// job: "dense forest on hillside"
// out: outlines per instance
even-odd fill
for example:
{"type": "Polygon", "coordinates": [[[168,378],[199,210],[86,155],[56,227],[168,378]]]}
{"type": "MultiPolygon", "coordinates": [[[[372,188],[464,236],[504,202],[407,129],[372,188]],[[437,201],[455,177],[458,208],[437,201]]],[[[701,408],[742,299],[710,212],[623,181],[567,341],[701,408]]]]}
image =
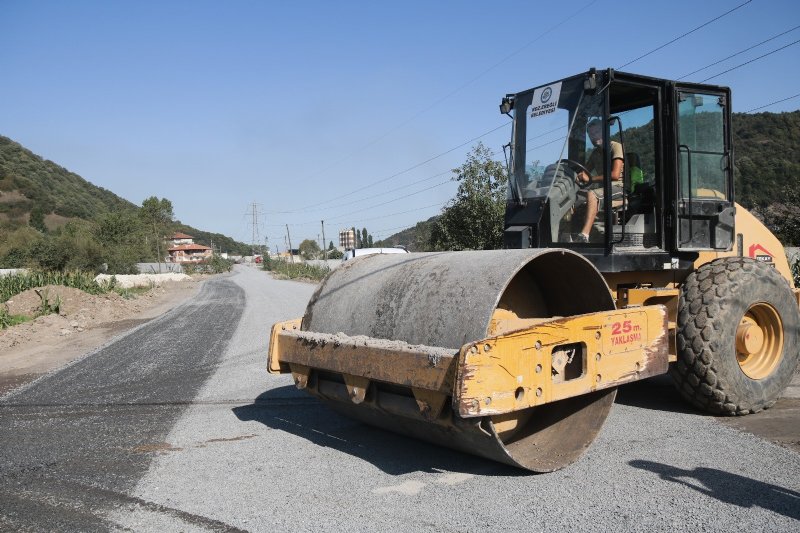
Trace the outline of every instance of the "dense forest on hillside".
{"type": "Polygon", "coordinates": [[[390,236],[385,239],[375,242],[375,247],[392,247],[400,245],[404,246],[411,252],[427,251],[429,248],[429,241],[432,228],[438,216],[434,216],[425,221],[418,222],[415,226],[408,228],[390,236]]]}
{"type": "Polygon", "coordinates": [[[0,214],[4,214],[7,221],[22,217],[31,212],[51,213],[67,218],[79,218],[88,219],[99,214],[114,211],[136,209],[135,205],[107,190],[96,186],[55,163],[41,158],[10,139],[0,136],[0,191],[3,195],[0,200],[0,214]]]}
{"type": "Polygon", "coordinates": [[[794,190],[800,190],[800,110],[786,113],[733,114],[732,120],[734,143],[736,190],[737,200],[746,207],[765,207],[784,200],[783,189],[788,188],[794,190]]]}
{"type": "MultiPolygon", "coordinates": [[[[98,187],[51,161],[43,159],[10,139],[0,136],[0,267],[38,266],[44,268],[74,268],[95,269],[102,265],[119,272],[130,271],[136,262],[154,261],[159,250],[154,244],[155,238],[149,234],[141,208],[105,189],[98,187]]],[[[215,251],[241,255],[251,254],[250,246],[221,234],[202,231],[173,220],[170,209],[170,222],[163,227],[164,236],[179,231],[192,235],[197,243],[213,247],[215,251]]]]}

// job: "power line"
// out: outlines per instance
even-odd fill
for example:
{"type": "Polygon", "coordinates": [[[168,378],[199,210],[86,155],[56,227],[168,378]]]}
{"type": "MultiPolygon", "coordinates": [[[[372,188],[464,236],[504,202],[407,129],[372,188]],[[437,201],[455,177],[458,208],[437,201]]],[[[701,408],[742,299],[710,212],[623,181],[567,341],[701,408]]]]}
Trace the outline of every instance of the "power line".
{"type": "Polygon", "coordinates": [[[436,100],[433,103],[416,113],[408,119],[391,128],[381,135],[358,149],[343,157],[322,169],[310,175],[309,178],[320,174],[372,146],[392,133],[412,122],[422,115],[470,85],[494,69],[501,65],[550,33],[568,22],[590,7],[598,1],[592,0],[590,2],[558,23],[546,30],[535,38],[494,64],[455,89],[436,100]]]}
{"type": "Polygon", "coordinates": [[[800,43],[800,39],[797,40],[767,53],[755,58],[735,66],[724,71],[714,75],[701,81],[700,83],[704,83],[709,80],[713,79],[727,73],[754,62],[798,43],[800,43]]]}
{"type": "Polygon", "coordinates": [[[692,75],[716,65],[734,57],[742,54],[777,38],[800,28],[800,24],[792,28],[760,42],[747,48],[726,57],[680,77],[676,80],[682,80],[692,75]]]}
{"type": "MultiPolygon", "coordinates": [[[[447,180],[414,192],[377,204],[372,205],[361,210],[359,212],[367,211],[405,199],[422,193],[444,185],[453,182],[452,178],[447,180]]],[[[293,227],[298,226],[303,226],[317,223],[318,221],[315,220],[289,224],[288,225],[293,227]]],[[[335,214],[333,215],[326,215],[326,219],[339,216],[335,214]]],[[[286,224],[275,224],[269,226],[278,226],[282,227],[286,224]]],[[[338,219],[333,218],[330,222],[334,222],[338,219]]],[[[391,215],[382,215],[386,217],[391,215]]],[[[339,219],[344,221],[344,218],[339,219]]]]}
{"type": "MultiPolygon", "coordinates": [[[[412,170],[432,161],[487,135],[509,124],[504,124],[449,150],[399,172],[368,185],[357,190],[307,207],[315,207],[325,205],[354,194],[360,190],[371,188],[412,170]]],[[[638,57],[619,68],[623,68],[703,28],[737,10],[751,2],[753,0],[749,0],[704,23],[660,46],[638,57]]],[[[746,49],[731,55],[719,61],[706,66],[682,77],[686,77],[727,60],[775,39],[800,27],[798,26],[763,41],[746,49]]],[[[412,183],[386,192],[352,201],[343,205],[351,205],[406,188],[441,175],[445,173],[441,173],[412,183]]],[[[759,57],[727,70],[703,81],[706,81],[735,69],[777,52],[800,41],[795,42],[770,52],[759,57]]],[[[396,199],[373,206],[367,209],[374,208],[404,199],[409,196],[421,193],[431,188],[443,185],[446,181],[429,188],[407,195],[402,196],[396,199]]],[[[414,210],[380,216],[362,220],[372,220],[379,218],[412,212],[421,210],[432,206],[426,206],[414,210]]],[[[800,96],[798,94],[749,111],[749,112],[800,96]]],[[[295,213],[306,208],[295,209],[295,210],[279,212],[277,213],[295,213]]],[[[559,141],[557,139],[539,146],[539,147],[559,141]]],[[[505,61],[520,51],[521,49],[503,60],[501,63],[505,61]]],[[[477,77],[479,77],[498,65],[495,65],[477,77]]],[[[445,97],[449,96],[462,89],[461,87],[445,97]]],[[[592,4],[588,4],[585,8],[590,6],[592,4]]],[[[532,41],[527,46],[536,41],[532,41]]],[[[469,81],[465,86],[473,81],[469,81]]],[[[442,204],[433,204],[436,205],[444,205],[442,204]]]]}
{"type": "MultiPolygon", "coordinates": [[[[399,212],[386,214],[375,217],[358,219],[358,225],[364,222],[372,220],[380,219],[392,216],[406,214],[414,212],[419,211],[433,207],[441,207],[446,204],[449,200],[444,202],[432,204],[418,208],[410,210],[399,212]]],[[[330,222],[340,222],[350,220],[346,218],[341,218],[330,222]]]]}
{"type": "Polygon", "coordinates": [[[747,0],[741,4],[704,23],[661,45],[617,68],[622,69],[646,57],[687,36],[712,23],[750,3],[753,0],[747,0]]]}
{"type": "MultiPolygon", "coordinates": [[[[743,112],[744,113],[749,113],[786,101],[800,97],[800,92],[791,96],[777,100],[771,102],[751,109],[743,112]]],[[[431,207],[438,206],[443,207],[447,202],[438,204],[434,204],[413,210],[399,213],[395,213],[372,218],[359,220],[359,223],[370,220],[396,215],[422,210],[431,207]]],[[[377,230],[373,233],[376,235],[393,231],[405,229],[412,227],[412,225],[405,225],[392,228],[377,230]]],[[[545,144],[549,144],[564,138],[560,138],[545,144]]],[[[540,135],[532,138],[542,137],[540,135]]],[[[391,237],[389,234],[386,238],[391,237]]]]}
{"type": "Polygon", "coordinates": [[[272,211],[271,214],[286,214],[295,213],[301,211],[306,211],[310,209],[334,202],[341,199],[352,195],[363,190],[368,189],[390,180],[413,170],[433,161],[481,138],[505,127],[509,126],[510,122],[501,125],[456,146],[444,152],[438,154],[426,160],[374,182],[342,195],[318,203],[287,211],[272,211]]]}
{"type": "Polygon", "coordinates": [[[800,97],[800,93],[778,100],[769,103],[743,112],[744,113],[750,113],[773,105],[799,97],[800,97]]]}
{"type": "Polygon", "coordinates": [[[389,194],[400,190],[405,189],[423,182],[443,176],[452,172],[452,170],[448,170],[443,172],[418,180],[409,184],[374,195],[338,205],[337,207],[343,207],[355,204],[389,194]]]}
{"type": "MultiPolygon", "coordinates": [[[[340,196],[292,210],[270,212],[276,214],[290,214],[326,205],[356,193],[367,188],[370,188],[399,176],[454,151],[491,133],[507,125],[504,124],[459,145],[453,148],[397,173],[340,196]]],[[[594,0],[543,33],[536,38],[510,54],[497,63],[493,65],[465,84],[435,102],[429,107],[415,115],[407,121],[401,124],[401,126],[406,124],[445,99],[451,96],[517,54],[549,33],[567,22],[595,3],[594,0]]],[[[753,0],[747,1],[704,23],[660,46],[619,67],[623,68],[685,37],[746,5],[753,0]]],[[[362,148],[366,148],[387,134],[383,136],[362,148]]]]}
{"type": "MultiPolygon", "coordinates": [[[[433,161],[508,125],[506,123],[417,164],[355,190],[324,201],[291,210],[281,211],[272,211],[273,214],[290,214],[319,208],[355,194],[363,190],[371,188],[411,171],[433,161]]],[[[570,20],[595,3],[597,0],[593,0],[574,13],[510,54],[497,63],[488,68],[466,83],[443,97],[399,126],[400,127],[413,120],[418,116],[469,85],[490,71],[519,53],[532,44],[570,20]]],[[[727,15],[751,2],[752,0],[747,1],[703,24],[642,55],[618,68],[623,68],[669,45],[727,15]]],[[[346,205],[351,205],[388,193],[382,193],[351,202],[346,205]]],[[[374,141],[366,145],[362,149],[367,148],[385,136],[385,134],[374,141]]]]}

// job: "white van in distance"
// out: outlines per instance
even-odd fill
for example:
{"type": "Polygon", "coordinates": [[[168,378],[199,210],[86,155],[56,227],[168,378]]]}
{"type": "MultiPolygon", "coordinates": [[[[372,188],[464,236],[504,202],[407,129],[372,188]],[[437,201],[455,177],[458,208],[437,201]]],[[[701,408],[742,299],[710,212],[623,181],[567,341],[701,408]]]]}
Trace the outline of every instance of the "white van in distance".
{"type": "Polygon", "coordinates": [[[398,247],[392,247],[388,248],[369,248],[351,249],[347,250],[342,258],[342,262],[358,257],[376,254],[384,254],[409,253],[406,249],[398,247]]]}

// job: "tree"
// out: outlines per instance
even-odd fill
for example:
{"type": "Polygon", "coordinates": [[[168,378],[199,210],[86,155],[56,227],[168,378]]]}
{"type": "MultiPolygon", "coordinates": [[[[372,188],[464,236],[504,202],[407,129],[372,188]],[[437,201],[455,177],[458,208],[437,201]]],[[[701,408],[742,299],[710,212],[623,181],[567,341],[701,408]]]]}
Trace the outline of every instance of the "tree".
{"type": "Polygon", "coordinates": [[[363,228],[361,234],[361,247],[365,248],[370,247],[369,240],[369,235],[366,228],[363,228]]]}
{"type": "Polygon", "coordinates": [[[167,198],[160,199],[154,196],[144,199],[139,214],[150,229],[155,242],[157,263],[159,264],[159,273],[162,258],[161,251],[161,242],[165,235],[169,230],[174,217],[173,208],[171,203],[167,198]]]}
{"type": "Polygon", "coordinates": [[[303,258],[307,260],[312,259],[316,259],[320,251],[319,246],[315,240],[309,239],[304,239],[299,245],[299,250],[300,254],[303,258]]]}
{"type": "Polygon", "coordinates": [[[800,192],[793,187],[789,186],[784,186],[781,191],[781,201],[770,204],[759,213],[763,216],[765,225],[773,232],[784,245],[791,246],[796,246],[800,245],[800,192]]]}
{"type": "Polygon", "coordinates": [[[30,213],[29,220],[29,225],[33,228],[43,233],[47,233],[47,228],[45,224],[45,214],[43,208],[37,205],[33,207],[30,213]]]}
{"type": "Polygon", "coordinates": [[[144,229],[142,222],[135,213],[127,211],[104,213],[95,219],[94,237],[102,248],[108,274],[137,274],[138,270],[136,263],[147,258],[147,252],[143,244],[144,229]]]}
{"type": "Polygon", "coordinates": [[[332,241],[330,241],[327,251],[327,259],[341,259],[344,254],[335,247],[332,241]]]}
{"type": "Polygon", "coordinates": [[[430,247],[436,250],[496,249],[502,247],[502,242],[507,173],[503,164],[492,159],[493,153],[481,143],[477,144],[467,156],[467,160],[461,167],[453,169],[454,175],[453,180],[459,182],[457,194],[445,207],[431,230],[430,247]]]}

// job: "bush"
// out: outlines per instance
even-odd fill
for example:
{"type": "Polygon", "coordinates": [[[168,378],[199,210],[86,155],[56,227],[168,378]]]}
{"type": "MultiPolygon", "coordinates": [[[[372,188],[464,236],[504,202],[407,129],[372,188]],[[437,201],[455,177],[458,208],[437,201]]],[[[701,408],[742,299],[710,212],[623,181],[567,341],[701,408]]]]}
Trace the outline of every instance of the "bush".
{"type": "Polygon", "coordinates": [[[223,258],[215,253],[209,261],[201,263],[182,264],[182,271],[188,275],[205,273],[208,274],[216,274],[226,272],[230,272],[235,264],[233,260],[223,258]]]}
{"type": "Polygon", "coordinates": [[[339,250],[335,248],[331,249],[330,247],[327,251],[327,259],[340,259],[343,257],[344,253],[339,250]]]}
{"type": "Polygon", "coordinates": [[[280,279],[301,279],[319,281],[323,279],[331,270],[327,265],[321,266],[316,266],[303,263],[294,263],[285,261],[281,259],[273,259],[265,256],[262,266],[264,270],[272,272],[280,279]]]}

